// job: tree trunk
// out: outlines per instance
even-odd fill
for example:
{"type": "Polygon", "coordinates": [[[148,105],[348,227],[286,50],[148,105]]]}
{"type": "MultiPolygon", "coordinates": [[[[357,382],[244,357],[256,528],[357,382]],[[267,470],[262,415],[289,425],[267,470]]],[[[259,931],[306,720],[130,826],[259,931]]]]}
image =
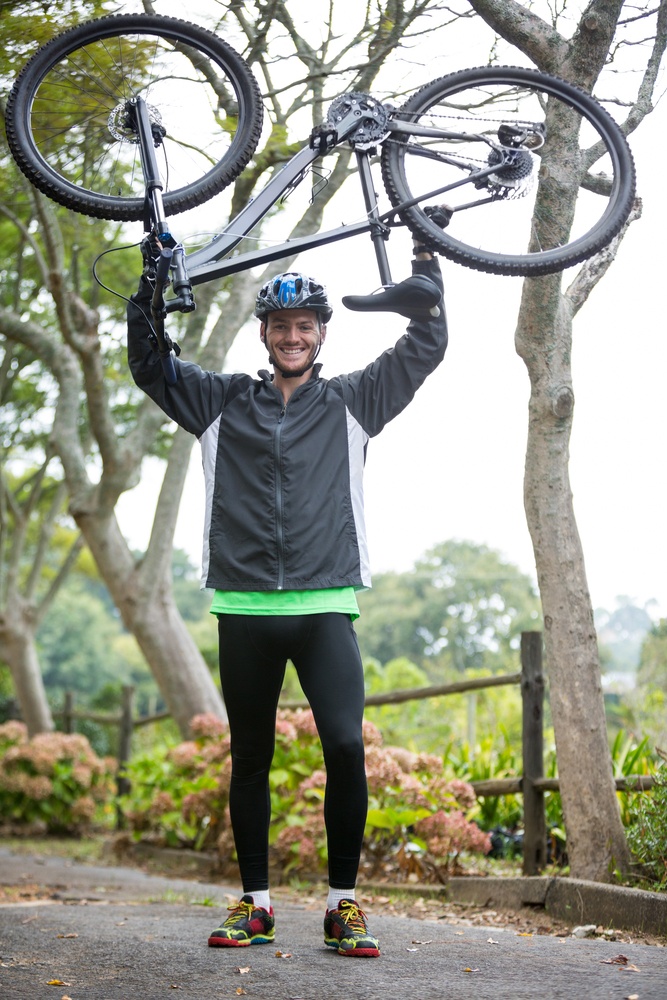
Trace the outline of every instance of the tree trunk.
{"type": "Polygon", "coordinates": [[[524,487],[525,511],[535,554],[538,582],[543,606],[546,659],[569,858],[572,876],[599,881],[610,880],[614,869],[626,870],[630,861],[614,783],[608,741],[596,635],[582,549],[575,518],[568,470],[570,437],[574,404],[570,373],[571,317],[567,302],[560,294],[560,275],[525,281],[516,339],[517,349],[529,369],[531,392],[524,487]]]}
{"type": "MultiPolygon", "coordinates": [[[[603,881],[611,879],[614,869],[627,870],[630,861],[613,780],[604,709],[596,634],[581,544],[575,520],[568,470],[570,437],[574,404],[571,375],[572,317],[577,307],[574,295],[561,295],[561,275],[525,280],[515,344],[529,371],[531,392],[523,500],[534,551],[544,616],[546,657],[571,873],[577,877],[603,881]]],[[[497,33],[524,52],[542,70],[557,74],[590,92],[610,58],[623,0],[591,0],[569,39],[560,33],[555,22],[549,24],[533,9],[512,0],[470,0],[473,7],[497,33]]],[[[555,244],[567,240],[583,173],[591,166],[579,146],[579,122],[570,111],[558,115],[549,101],[546,116],[548,141],[541,157],[540,181],[532,234],[533,247],[548,244],[549,234],[541,231],[541,220],[546,217],[562,231],[555,244]]],[[[655,79],[652,56],[633,112],[638,121],[648,112],[655,79]]],[[[657,65],[664,50],[663,31],[659,22],[656,29],[657,65]]],[[[583,299],[594,282],[585,283],[583,299]]]]}
{"type": "Polygon", "coordinates": [[[26,725],[30,737],[42,732],[52,731],[55,727],[43,682],[35,642],[34,629],[26,618],[25,610],[14,606],[0,617],[0,659],[6,663],[11,673],[17,698],[20,706],[22,718],[26,725]]]}
{"type": "Polygon", "coordinates": [[[74,515],[126,627],[135,637],[146,658],[168,708],[184,737],[189,736],[191,720],[195,715],[208,712],[226,720],[226,714],[222,698],[203,658],[177,610],[172,593],[170,571],[164,569],[164,564],[157,564],[154,578],[147,578],[142,563],[136,563],[119,528],[113,511],[107,516],[72,510],[74,515]]]}

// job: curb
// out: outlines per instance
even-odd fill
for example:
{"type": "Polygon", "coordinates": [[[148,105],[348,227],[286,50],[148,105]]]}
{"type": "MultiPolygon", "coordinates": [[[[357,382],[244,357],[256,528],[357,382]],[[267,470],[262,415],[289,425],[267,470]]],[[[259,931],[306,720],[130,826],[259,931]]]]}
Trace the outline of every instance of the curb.
{"type": "Polygon", "coordinates": [[[535,876],[497,878],[477,876],[453,877],[442,887],[423,885],[372,885],[373,890],[399,891],[417,895],[441,898],[451,903],[480,906],[491,909],[508,909],[517,910],[523,907],[541,908],[553,918],[573,926],[589,924],[620,930],[633,931],[667,939],[667,894],[563,877],[535,876]]]}
{"type": "MultiPolygon", "coordinates": [[[[542,908],[549,916],[572,926],[592,924],[612,929],[638,932],[667,940],[667,894],[566,877],[532,876],[494,878],[486,876],[452,876],[444,886],[409,883],[360,883],[358,888],[385,893],[393,891],[411,895],[441,899],[446,902],[496,909],[519,910],[523,907],[542,908]]],[[[137,860],[156,860],[165,874],[178,873],[186,876],[204,878],[220,875],[219,860],[213,856],[166,849],[138,843],[128,853],[137,860]]]]}

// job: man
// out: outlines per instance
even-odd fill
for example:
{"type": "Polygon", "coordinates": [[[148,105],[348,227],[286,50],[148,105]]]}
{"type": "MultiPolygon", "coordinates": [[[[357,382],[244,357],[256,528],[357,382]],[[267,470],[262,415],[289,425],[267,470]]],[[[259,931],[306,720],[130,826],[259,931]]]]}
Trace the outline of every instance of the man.
{"type": "Polygon", "coordinates": [[[343,299],[351,308],[398,312],[412,318],[405,336],[364,370],[324,380],[316,363],[332,313],[324,286],[295,272],[276,276],[259,291],[255,311],[273,372],[261,371],[257,380],[247,375],[204,372],[194,364],[176,359],[177,384],[166,385],[147,319],[152,283],[145,275],[128,311],[128,356],[134,380],[171,418],[200,439],[207,488],[203,585],[215,591],[211,611],[218,616],[221,685],[230,723],[232,766],[229,805],[244,895],[208,940],[209,946],[243,946],[274,941],[275,928],[268,881],[269,774],[274,748],[276,710],[287,660],[292,660],[314,715],[328,773],[324,809],[328,849],[329,887],[324,924],[325,943],[348,957],[376,957],[381,952],[354,895],[367,810],[362,723],[364,703],[363,669],[352,621],[359,615],[355,591],[371,586],[363,513],[362,475],[367,442],[409,403],[417,389],[442,360],[448,340],[444,311],[433,304],[441,299],[442,282],[438,262],[422,247],[416,247],[413,277],[374,296],[343,299]]]}

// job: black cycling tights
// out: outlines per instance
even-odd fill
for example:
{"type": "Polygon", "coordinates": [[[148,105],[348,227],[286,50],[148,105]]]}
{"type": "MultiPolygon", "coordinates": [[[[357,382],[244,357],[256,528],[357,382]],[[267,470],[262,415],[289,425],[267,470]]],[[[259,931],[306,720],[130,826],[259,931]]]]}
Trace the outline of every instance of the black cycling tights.
{"type": "Polygon", "coordinates": [[[268,888],[268,837],[271,808],[268,777],[274,750],[276,712],[287,660],[292,660],[314,715],[323,750],[327,774],[324,816],[327,834],[330,886],[343,889],[355,886],[368,803],[362,732],[364,700],[363,668],[353,624],[347,614],[329,613],[297,616],[271,616],[219,615],[219,647],[221,684],[230,724],[232,764],[230,791],[230,812],[244,893],[268,888]]]}

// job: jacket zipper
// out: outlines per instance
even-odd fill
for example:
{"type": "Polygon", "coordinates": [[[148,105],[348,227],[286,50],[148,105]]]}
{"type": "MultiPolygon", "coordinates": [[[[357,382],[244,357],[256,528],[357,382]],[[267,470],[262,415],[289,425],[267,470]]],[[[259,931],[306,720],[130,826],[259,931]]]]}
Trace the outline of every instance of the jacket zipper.
{"type": "Polygon", "coordinates": [[[275,497],[276,533],[276,541],[278,560],[278,580],[276,590],[284,590],[285,568],[284,527],[284,518],[282,484],[282,452],[281,443],[283,423],[286,413],[287,403],[283,403],[274,434],[275,497]]]}

